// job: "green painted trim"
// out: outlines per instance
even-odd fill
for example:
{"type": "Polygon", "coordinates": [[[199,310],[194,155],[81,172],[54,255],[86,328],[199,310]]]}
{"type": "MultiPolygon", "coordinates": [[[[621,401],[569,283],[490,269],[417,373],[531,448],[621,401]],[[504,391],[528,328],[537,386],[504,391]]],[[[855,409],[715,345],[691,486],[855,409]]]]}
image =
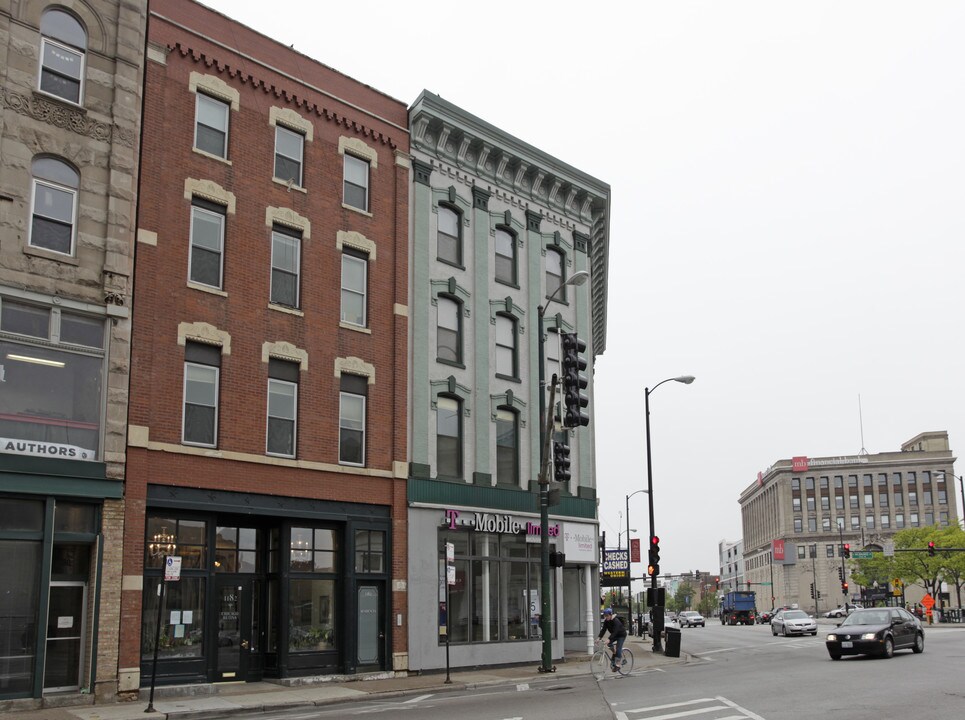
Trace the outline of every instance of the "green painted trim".
{"type": "MultiPolygon", "coordinates": [[[[430,410],[429,366],[431,309],[430,244],[429,240],[432,216],[435,211],[433,203],[433,190],[424,184],[415,183],[412,191],[413,225],[412,283],[411,291],[412,301],[409,307],[409,318],[413,352],[410,365],[411,398],[410,417],[428,419],[430,410]]],[[[410,458],[414,465],[429,467],[429,454],[428,427],[415,425],[412,435],[410,458]]]]}
{"type": "Polygon", "coordinates": [[[595,488],[589,487],[584,487],[582,486],[577,488],[579,498],[591,500],[595,500],[597,496],[595,488]]]}
{"type": "Polygon", "coordinates": [[[49,477],[33,475],[6,473],[0,473],[0,484],[5,492],[28,494],[54,495],[65,497],[122,499],[124,495],[124,482],[116,480],[93,480],[62,477],[49,477]]]}
{"type": "Polygon", "coordinates": [[[472,477],[472,484],[479,486],[492,487],[492,474],[490,473],[473,472],[472,477]]]}
{"type": "MultiPolygon", "coordinates": [[[[491,249],[490,234],[490,216],[485,208],[475,207],[472,214],[472,258],[471,263],[474,292],[471,323],[473,328],[466,327],[466,340],[475,352],[472,359],[473,375],[473,393],[477,410],[472,422],[473,464],[472,471],[480,473],[492,473],[494,466],[494,453],[495,445],[493,419],[485,410],[483,403],[491,394],[491,383],[495,381],[491,374],[492,361],[490,355],[493,345],[494,329],[491,325],[489,294],[489,261],[491,249]]],[[[476,187],[472,195],[476,198],[476,187]]]]}
{"type": "Polygon", "coordinates": [[[488,211],[488,203],[492,195],[493,194],[476,186],[472,186],[471,191],[473,202],[473,207],[481,210],[488,211]]]}
{"type": "Polygon", "coordinates": [[[39,698],[43,696],[44,671],[47,634],[47,621],[49,610],[50,582],[50,570],[52,563],[52,555],[55,512],[55,500],[51,497],[47,497],[45,505],[44,535],[42,550],[42,559],[39,594],[37,609],[37,622],[33,692],[32,697],[39,698]]]}
{"type": "Polygon", "coordinates": [[[529,210],[526,210],[525,213],[527,226],[527,230],[533,231],[539,233],[543,217],[540,213],[529,210]]]}
{"type": "MultiPolygon", "coordinates": [[[[538,512],[538,494],[517,488],[493,487],[461,483],[450,483],[409,477],[407,484],[407,499],[409,503],[426,503],[450,506],[480,508],[510,512],[531,513],[538,512]]],[[[553,515],[582,519],[596,519],[596,500],[564,496],[553,515]]]]}
{"type": "Polygon", "coordinates": [[[414,181],[419,184],[430,186],[430,181],[432,170],[432,166],[429,164],[414,158],[412,160],[412,165],[414,172],[414,181]]]}
{"type": "Polygon", "coordinates": [[[99,515],[97,528],[101,529],[97,536],[97,546],[96,577],[94,591],[94,602],[91,641],[94,646],[90,655],[91,660],[87,682],[88,692],[93,695],[96,691],[97,665],[98,651],[97,640],[99,636],[99,618],[103,573],[103,551],[104,547],[103,536],[103,506],[96,508],[99,515]]]}
{"type": "Polygon", "coordinates": [[[12,454],[0,453],[0,473],[5,472],[68,477],[79,479],[106,479],[106,463],[52,458],[46,458],[12,454]]]}

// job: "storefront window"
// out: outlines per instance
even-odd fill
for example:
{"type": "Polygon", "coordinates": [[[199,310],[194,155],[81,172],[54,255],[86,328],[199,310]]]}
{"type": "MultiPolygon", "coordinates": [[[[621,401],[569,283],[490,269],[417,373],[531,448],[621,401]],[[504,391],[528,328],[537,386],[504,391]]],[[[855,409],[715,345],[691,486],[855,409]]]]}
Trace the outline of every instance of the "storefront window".
{"type": "Polygon", "coordinates": [[[441,533],[439,538],[440,550],[439,576],[440,602],[446,599],[446,566],[444,558],[444,549],[446,540],[455,546],[455,584],[448,587],[450,642],[492,642],[534,639],[539,637],[539,591],[540,545],[527,542],[524,535],[472,532],[455,534],[441,533]]]}
{"type": "Polygon", "coordinates": [[[336,610],[335,579],[292,579],[290,583],[289,602],[289,652],[314,652],[336,649],[335,624],[336,610]]]}
{"type": "Polygon", "coordinates": [[[206,521],[160,516],[152,516],[147,519],[145,550],[145,568],[162,568],[165,555],[176,555],[182,558],[182,569],[206,569],[206,521]]]}
{"type": "Polygon", "coordinates": [[[310,528],[291,528],[291,570],[297,572],[336,572],[335,562],[336,542],[335,531],[330,529],[310,528]]]}
{"type": "MultiPolygon", "coordinates": [[[[186,577],[182,575],[181,580],[165,582],[161,613],[160,639],[158,646],[158,658],[163,659],[190,658],[203,656],[204,620],[204,602],[205,578],[186,577]]],[[[162,581],[160,577],[145,578],[145,589],[143,597],[141,644],[142,660],[147,661],[153,658],[158,608],[158,583],[162,581]]]]}
{"type": "Polygon", "coordinates": [[[0,341],[0,357],[4,358],[5,385],[3,410],[0,414],[0,436],[13,439],[11,453],[84,460],[97,460],[99,451],[104,363],[104,319],[79,315],[65,309],[33,305],[4,297],[0,301],[0,330],[20,338],[0,341]]]}

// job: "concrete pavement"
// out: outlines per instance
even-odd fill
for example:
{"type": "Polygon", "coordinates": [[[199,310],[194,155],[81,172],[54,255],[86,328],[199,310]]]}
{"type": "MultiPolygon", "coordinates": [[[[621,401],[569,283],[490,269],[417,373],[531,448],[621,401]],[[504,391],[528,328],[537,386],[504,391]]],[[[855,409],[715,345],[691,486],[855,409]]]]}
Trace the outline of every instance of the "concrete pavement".
{"type": "MultiPolygon", "coordinates": [[[[152,713],[146,713],[148,692],[142,689],[138,701],[56,707],[57,697],[45,698],[45,707],[38,708],[34,700],[0,701],[0,716],[14,720],[195,720],[301,707],[308,708],[362,700],[458,690],[467,690],[492,685],[547,681],[559,677],[588,674],[588,656],[584,654],[568,654],[563,661],[557,661],[555,674],[538,673],[538,663],[522,665],[451,670],[448,685],[445,671],[402,676],[392,673],[330,678],[313,678],[304,684],[283,685],[272,682],[207,684],[156,688],[152,713]]],[[[634,652],[635,671],[687,661],[686,653],[675,659],[651,652],[652,639],[628,638],[627,646],[634,652]]],[[[63,697],[64,702],[83,702],[83,696],[63,697]]]]}

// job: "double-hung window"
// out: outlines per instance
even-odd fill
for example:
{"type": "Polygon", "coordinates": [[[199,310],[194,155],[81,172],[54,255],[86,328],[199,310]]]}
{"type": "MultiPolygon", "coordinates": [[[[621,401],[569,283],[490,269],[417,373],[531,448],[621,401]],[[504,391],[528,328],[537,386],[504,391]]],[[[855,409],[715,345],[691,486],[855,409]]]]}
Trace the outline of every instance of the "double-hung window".
{"type": "Polygon", "coordinates": [[[229,104],[205,94],[198,92],[196,101],[195,148],[199,150],[221,158],[227,158],[229,111],[229,104]]]}
{"type": "Polygon", "coordinates": [[[436,415],[437,425],[436,439],[437,475],[441,477],[461,478],[463,474],[462,467],[462,431],[460,407],[460,400],[440,395],[437,399],[437,411],[436,415]]]}
{"type": "Polygon", "coordinates": [[[185,345],[185,367],[182,441],[187,444],[215,447],[217,443],[217,433],[221,347],[188,341],[185,345]]]}
{"type": "Polygon", "coordinates": [[[270,358],[269,365],[267,426],[267,454],[295,457],[296,441],[298,387],[299,365],[293,362],[270,358]]]}
{"type": "Polygon", "coordinates": [[[502,228],[496,228],[495,233],[495,279],[502,283],[513,285],[517,284],[516,263],[516,246],[514,234],[502,228]]]}
{"type": "Polygon", "coordinates": [[[339,439],[339,464],[365,466],[365,439],[367,388],[367,378],[360,376],[342,373],[340,384],[339,439]]]}
{"type": "MultiPolygon", "coordinates": [[[[546,296],[550,297],[554,295],[563,283],[563,254],[555,250],[546,250],[546,296]]],[[[557,296],[557,300],[565,300],[565,289],[561,294],[557,296]]]]}
{"type": "Polygon", "coordinates": [[[81,24],[71,15],[61,10],[53,9],[44,13],[41,22],[41,60],[39,90],[75,104],[81,104],[87,44],[87,35],[81,24]]]}
{"type": "Polygon", "coordinates": [[[299,187],[303,186],[302,176],[303,172],[304,135],[278,125],[275,134],[275,154],[274,177],[299,187]]]}
{"type": "Polygon", "coordinates": [[[515,378],[517,374],[516,322],[512,317],[500,314],[496,316],[496,374],[504,377],[515,378]]]}
{"type": "Polygon", "coordinates": [[[77,209],[77,196],[79,185],[79,174],[63,161],[49,157],[39,157],[34,160],[31,167],[33,179],[33,210],[29,242],[30,246],[68,255],[74,255],[75,235],[74,227],[77,209]]]}
{"type": "Polygon", "coordinates": [[[515,412],[507,408],[498,408],[496,419],[496,439],[497,483],[503,485],[518,485],[519,479],[518,426],[518,418],[515,412]]]}
{"type": "Polygon", "coordinates": [[[216,288],[222,289],[225,224],[225,207],[195,197],[192,203],[191,216],[189,277],[191,281],[216,288]]]}
{"type": "Polygon", "coordinates": [[[437,259],[458,266],[462,266],[461,219],[461,215],[451,208],[444,206],[438,207],[437,259]]]}
{"type": "Polygon", "coordinates": [[[346,153],[344,157],[344,202],[348,205],[367,212],[369,208],[369,175],[370,167],[369,162],[346,153]]]}
{"type": "Polygon", "coordinates": [[[460,303],[452,298],[440,295],[437,300],[437,359],[447,362],[456,363],[461,363],[462,359],[461,348],[461,340],[460,303]]]}
{"type": "Polygon", "coordinates": [[[272,233],[271,260],[271,280],[270,297],[272,303],[294,308],[298,307],[299,303],[300,254],[301,238],[301,232],[280,225],[274,225],[272,233]]]}
{"type": "Polygon", "coordinates": [[[359,327],[366,327],[367,319],[367,280],[368,256],[364,253],[345,248],[342,255],[341,266],[341,321],[359,327]]]}

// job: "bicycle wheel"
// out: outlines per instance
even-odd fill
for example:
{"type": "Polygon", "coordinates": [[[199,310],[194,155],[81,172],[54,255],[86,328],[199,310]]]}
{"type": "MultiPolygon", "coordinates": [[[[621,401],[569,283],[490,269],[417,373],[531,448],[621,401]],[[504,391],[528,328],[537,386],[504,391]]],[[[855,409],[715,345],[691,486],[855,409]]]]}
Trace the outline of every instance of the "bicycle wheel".
{"type": "Polygon", "coordinates": [[[618,667],[618,673],[626,677],[633,671],[634,660],[632,652],[625,647],[622,652],[622,661],[618,667]]]}
{"type": "Polygon", "coordinates": [[[606,675],[607,671],[610,667],[610,662],[607,653],[602,650],[598,650],[593,655],[590,661],[590,673],[598,680],[602,680],[606,675]]]}

